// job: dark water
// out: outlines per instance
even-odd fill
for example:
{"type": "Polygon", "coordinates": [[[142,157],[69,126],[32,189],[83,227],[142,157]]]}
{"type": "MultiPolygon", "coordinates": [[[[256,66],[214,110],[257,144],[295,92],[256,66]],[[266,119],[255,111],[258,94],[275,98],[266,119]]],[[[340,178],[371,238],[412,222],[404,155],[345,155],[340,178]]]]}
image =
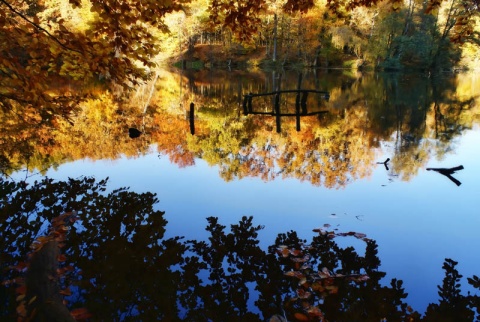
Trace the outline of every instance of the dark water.
{"type": "MultiPolygon", "coordinates": [[[[69,177],[92,176],[98,179],[109,177],[108,191],[128,185],[131,191],[156,193],[160,201],[154,208],[165,212],[166,226],[165,238],[183,236],[187,239],[206,240],[211,236],[205,229],[208,216],[218,217],[219,224],[229,227],[239,222],[243,216],[253,216],[253,224],[265,226],[258,233],[259,246],[264,250],[275,243],[276,234],[294,230],[301,239],[310,240],[319,233],[311,231],[326,224],[340,232],[359,232],[378,243],[379,270],[387,273],[379,284],[388,286],[392,277],[401,280],[408,296],[404,301],[420,314],[424,313],[429,303],[439,303],[438,287],[446,274],[442,268],[445,257],[457,261],[463,292],[478,292],[468,285],[466,278],[480,273],[480,256],[478,251],[480,219],[478,188],[480,178],[479,81],[474,74],[432,76],[428,75],[370,74],[337,71],[279,72],[190,72],[182,74],[159,73],[153,95],[149,95],[150,84],[137,93],[139,115],[136,126],[145,133],[140,138],[119,143],[114,158],[80,157],[48,170],[44,175],[63,181],[69,177]],[[278,119],[273,114],[276,99],[272,96],[256,97],[252,100],[253,111],[265,113],[244,115],[244,94],[303,89],[329,92],[328,100],[321,94],[310,94],[303,99],[310,115],[295,116],[296,93],[282,94],[278,102],[280,112],[287,115],[278,119]],[[195,135],[191,135],[186,113],[191,102],[195,105],[195,135]],[[137,153],[121,150],[136,143],[137,153]],[[444,171],[461,165],[455,172],[444,171]],[[171,115],[165,120],[157,115],[171,115]]],[[[365,254],[365,243],[353,235],[335,239],[341,247],[353,247],[361,257],[365,254]]],[[[25,170],[10,175],[15,181],[25,178],[25,170]]],[[[252,297],[247,301],[249,310],[259,313],[252,297]]],[[[101,142],[84,142],[101,146],[101,142]]],[[[27,180],[40,179],[39,174],[27,180]]],[[[153,265],[146,274],[152,274],[153,265]]]]}

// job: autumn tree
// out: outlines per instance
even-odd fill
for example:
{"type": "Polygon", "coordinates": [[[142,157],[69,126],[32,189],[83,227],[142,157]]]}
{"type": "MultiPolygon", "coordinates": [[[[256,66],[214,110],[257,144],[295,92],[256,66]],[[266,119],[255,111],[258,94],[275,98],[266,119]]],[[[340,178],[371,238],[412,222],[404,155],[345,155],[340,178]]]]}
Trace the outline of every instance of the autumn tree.
{"type": "Polygon", "coordinates": [[[15,102],[23,106],[30,105],[37,109],[49,110],[61,115],[69,112],[84,96],[78,93],[59,91],[54,86],[56,82],[71,82],[78,86],[80,80],[102,80],[108,84],[116,83],[128,88],[148,76],[147,70],[155,66],[153,58],[159,48],[152,30],[165,30],[164,18],[166,14],[183,9],[184,1],[149,1],[145,2],[129,1],[82,2],[78,0],[69,1],[73,8],[87,6],[94,15],[85,29],[67,25],[66,18],[54,11],[43,15],[44,7],[37,1],[27,2],[1,0],[0,5],[0,84],[2,88],[0,95],[0,107],[9,110],[15,102]]]}

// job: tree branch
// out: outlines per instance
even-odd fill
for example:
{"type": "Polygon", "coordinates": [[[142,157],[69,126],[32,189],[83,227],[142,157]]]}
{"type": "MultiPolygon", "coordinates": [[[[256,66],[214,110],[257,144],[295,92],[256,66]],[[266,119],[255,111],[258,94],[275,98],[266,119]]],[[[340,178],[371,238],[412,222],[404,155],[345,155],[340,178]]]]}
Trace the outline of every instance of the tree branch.
{"type": "Polygon", "coordinates": [[[61,43],[59,39],[57,38],[44,28],[32,21],[20,12],[17,10],[10,4],[4,0],[0,0],[0,3],[2,3],[6,5],[9,9],[11,11],[33,26],[39,30],[44,32],[45,33],[57,43],[62,47],[68,50],[83,54],[82,52],[75,49],[69,47],[61,43]]]}

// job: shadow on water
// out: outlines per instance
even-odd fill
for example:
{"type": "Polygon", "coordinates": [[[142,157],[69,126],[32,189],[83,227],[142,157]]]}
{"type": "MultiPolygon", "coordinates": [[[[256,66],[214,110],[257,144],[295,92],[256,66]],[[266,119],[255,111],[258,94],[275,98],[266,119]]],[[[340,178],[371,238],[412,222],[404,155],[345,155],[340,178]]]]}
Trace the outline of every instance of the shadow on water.
{"type": "MultiPolygon", "coordinates": [[[[446,276],[438,287],[439,303],[430,304],[423,315],[410,309],[406,291],[401,280],[382,281],[387,273],[381,271],[376,241],[359,232],[340,232],[327,225],[313,230],[317,233],[311,240],[303,240],[294,230],[278,234],[274,244],[265,249],[259,247],[258,233],[263,226],[253,224],[253,217],[244,217],[227,229],[214,217],[207,218],[206,230],[209,234],[208,240],[186,240],[182,237],[164,238],[167,222],[162,211],[156,210],[157,196],[151,193],[136,193],[124,188],[107,191],[107,180],[97,181],[92,178],[70,179],[66,181],[54,181],[48,178],[30,185],[0,180],[0,213],[2,280],[0,291],[0,320],[15,321],[17,315],[44,317],[55,311],[54,318],[70,312],[77,317],[89,317],[93,321],[246,321],[386,321],[472,321],[479,316],[480,299],[478,295],[462,294],[459,282],[461,276],[456,268],[457,262],[446,258],[443,267],[446,276]],[[353,247],[342,248],[335,242],[339,238],[353,238],[362,242],[365,248],[360,251],[353,247]],[[52,273],[41,275],[46,270],[52,273]]],[[[467,280],[474,287],[480,290],[480,279],[475,276],[467,280]]]]}

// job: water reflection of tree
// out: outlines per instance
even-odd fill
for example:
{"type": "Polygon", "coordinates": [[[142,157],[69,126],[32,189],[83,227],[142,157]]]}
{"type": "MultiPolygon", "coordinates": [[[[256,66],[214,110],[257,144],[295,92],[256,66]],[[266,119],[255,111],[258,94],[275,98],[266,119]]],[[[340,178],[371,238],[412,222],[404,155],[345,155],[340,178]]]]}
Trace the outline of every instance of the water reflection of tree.
{"type": "MultiPolygon", "coordinates": [[[[275,134],[275,118],[266,116],[243,116],[239,104],[244,93],[270,90],[275,84],[270,75],[255,72],[253,82],[246,73],[236,73],[230,78],[224,73],[175,75],[164,72],[159,75],[155,88],[162,89],[150,96],[146,104],[144,87],[129,100],[117,101],[109,94],[97,93],[96,98],[84,101],[70,123],[64,119],[55,119],[48,123],[24,109],[24,114],[14,111],[0,111],[0,120],[4,125],[4,138],[0,142],[0,165],[5,173],[27,166],[31,169],[47,169],[67,161],[88,158],[92,159],[117,158],[122,155],[133,156],[149,152],[148,144],[156,144],[159,153],[166,155],[179,166],[192,166],[195,157],[202,157],[212,165],[219,166],[222,177],[228,180],[250,176],[270,180],[279,177],[289,177],[328,187],[341,187],[356,179],[370,175],[374,162],[374,148],[378,148],[381,142],[390,142],[394,147],[391,164],[392,170],[407,180],[426,164],[432,155],[441,156],[451,149],[455,138],[477,121],[475,114],[478,109],[472,97],[456,89],[454,78],[440,78],[436,79],[398,74],[335,75],[303,72],[301,87],[330,91],[330,101],[323,107],[329,110],[328,115],[303,117],[300,132],[296,132],[294,118],[282,120],[282,134],[275,134]],[[196,137],[190,136],[184,107],[195,101],[196,137]],[[146,134],[135,140],[128,139],[126,129],[132,126],[140,128],[146,134]]],[[[281,89],[298,87],[299,72],[284,71],[279,79],[281,89]]]]}
{"type": "MultiPolygon", "coordinates": [[[[23,275],[13,268],[20,267],[34,239],[45,231],[47,223],[60,212],[78,210],[79,221],[72,225],[63,252],[68,260],[61,265],[71,268],[62,283],[71,285],[72,295],[68,297],[68,308],[86,307],[93,315],[95,320],[123,320],[150,321],[155,320],[184,321],[261,321],[276,314],[285,315],[289,321],[319,321],[321,316],[330,321],[377,321],[384,319],[392,321],[473,321],[480,304],[480,298],[475,295],[462,295],[459,282],[461,276],[456,269],[456,262],[448,259],[444,263],[445,279],[439,289],[440,300],[438,304],[431,304],[423,318],[409,308],[401,281],[393,279],[388,286],[381,282],[386,274],[379,270],[380,261],[377,255],[377,243],[360,233],[339,233],[324,226],[310,242],[300,239],[294,231],[279,234],[274,244],[264,251],[259,245],[258,233],[263,227],[253,225],[253,218],[245,217],[228,229],[215,218],[208,218],[208,240],[186,240],[180,237],[164,238],[166,222],[163,212],[156,210],[157,197],[150,193],[137,194],[126,189],[118,189],[107,193],[107,180],[97,182],[89,177],[65,182],[57,182],[47,179],[28,187],[24,184],[1,181],[0,212],[2,281],[10,281],[23,275]],[[367,245],[362,255],[353,247],[342,248],[334,240],[340,236],[363,239],[367,245]]],[[[16,302],[15,287],[7,286],[0,287],[0,319],[14,321],[16,302]]],[[[475,276],[468,281],[476,288],[480,288],[480,280],[475,276]]]]}
{"type": "Polygon", "coordinates": [[[457,90],[456,78],[448,77],[431,78],[427,75],[420,77],[404,74],[387,74],[383,79],[382,92],[373,88],[377,84],[368,82],[369,88],[365,91],[370,102],[369,112],[374,137],[382,138],[386,141],[393,141],[394,149],[391,163],[396,174],[400,175],[404,180],[408,180],[424,167],[432,155],[442,156],[452,148],[453,140],[464,130],[471,127],[476,109],[473,98],[457,90]]]}
{"type": "Polygon", "coordinates": [[[2,124],[2,139],[0,143],[0,171],[9,174],[16,170],[27,169],[31,171],[44,171],[63,163],[88,158],[93,160],[118,158],[122,155],[133,156],[147,152],[149,143],[144,136],[141,140],[131,141],[128,136],[128,127],[133,126],[141,127],[142,117],[149,119],[150,115],[142,116],[135,107],[117,102],[111,94],[105,93],[93,98],[84,100],[69,118],[64,118],[51,114],[50,118],[37,116],[38,111],[29,112],[29,108],[21,107],[11,110],[0,110],[0,124],[2,124]]]}

